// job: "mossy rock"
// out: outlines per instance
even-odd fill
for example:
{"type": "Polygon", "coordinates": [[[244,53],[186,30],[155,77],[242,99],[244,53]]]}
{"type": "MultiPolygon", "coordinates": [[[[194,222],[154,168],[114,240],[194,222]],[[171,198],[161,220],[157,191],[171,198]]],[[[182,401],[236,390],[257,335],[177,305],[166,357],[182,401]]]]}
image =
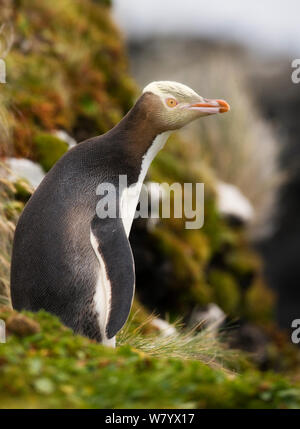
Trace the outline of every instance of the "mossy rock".
{"type": "Polygon", "coordinates": [[[199,230],[187,230],[185,233],[185,237],[187,241],[193,252],[193,255],[198,259],[199,263],[202,268],[206,266],[206,264],[210,261],[212,254],[212,250],[210,246],[209,240],[207,236],[199,230]]]}
{"type": "Polygon", "coordinates": [[[224,310],[226,314],[231,315],[235,315],[238,309],[241,299],[239,287],[232,275],[225,271],[214,269],[209,273],[209,283],[212,287],[214,291],[214,299],[217,304],[224,310]]]}
{"type": "Polygon", "coordinates": [[[262,278],[257,278],[255,281],[246,293],[245,298],[245,315],[248,319],[257,323],[267,323],[273,320],[274,316],[275,302],[276,296],[273,291],[268,288],[265,284],[262,278]]]}
{"type": "Polygon", "coordinates": [[[245,291],[256,281],[261,269],[261,264],[257,255],[249,248],[243,228],[236,229],[230,225],[223,219],[218,211],[214,184],[215,176],[206,168],[205,163],[199,161],[201,151],[195,142],[186,142],[176,135],[172,135],[163,151],[158,154],[151,167],[149,173],[149,180],[170,183],[205,183],[204,224],[200,230],[190,230],[185,227],[186,219],[175,219],[173,215],[168,219],[161,219],[155,228],[149,232],[154,241],[156,252],[160,254],[161,259],[172,265],[172,281],[167,280],[160,286],[167,289],[172,296],[172,304],[165,310],[173,313],[177,311],[185,314],[190,314],[194,306],[215,302],[224,310],[227,315],[234,317],[246,317],[245,291]]]}
{"type": "Polygon", "coordinates": [[[15,182],[14,181],[15,193],[14,191],[16,199],[25,203],[28,201],[31,196],[33,192],[33,189],[26,179],[20,179],[15,182]]]}
{"type": "Polygon", "coordinates": [[[9,335],[13,334],[20,337],[25,337],[31,335],[33,335],[40,332],[40,327],[38,323],[24,315],[20,314],[12,313],[12,315],[6,319],[6,329],[9,335]]]}
{"type": "Polygon", "coordinates": [[[34,137],[34,142],[36,149],[36,155],[38,161],[47,173],[52,167],[62,156],[68,149],[68,144],[57,137],[49,134],[41,134],[34,137]]]}
{"type": "Polygon", "coordinates": [[[192,279],[200,279],[200,268],[197,262],[193,259],[192,254],[192,250],[185,241],[182,241],[177,237],[170,230],[158,228],[153,232],[153,236],[155,236],[157,241],[157,245],[162,254],[169,258],[172,262],[174,271],[176,276],[179,280],[192,281],[192,279]]]}
{"type": "Polygon", "coordinates": [[[4,204],[3,207],[4,212],[7,219],[9,220],[13,220],[20,215],[24,207],[24,204],[20,201],[16,201],[12,200],[14,201],[9,201],[4,204]]]}
{"type": "Polygon", "coordinates": [[[239,276],[248,276],[252,274],[257,273],[261,268],[261,263],[257,254],[254,253],[249,247],[249,245],[243,247],[242,244],[240,246],[227,253],[224,258],[227,266],[232,270],[239,276]]]}
{"type": "Polygon", "coordinates": [[[122,38],[110,15],[110,0],[80,0],[73,2],[66,0],[55,2],[45,0],[41,2],[8,2],[7,13],[11,16],[17,42],[7,57],[10,84],[5,91],[3,103],[9,110],[8,118],[12,129],[15,153],[17,156],[36,159],[35,147],[33,143],[35,136],[44,132],[49,133],[58,129],[65,129],[78,141],[108,131],[121,119],[131,106],[135,98],[137,89],[128,73],[128,65],[122,38]]]}

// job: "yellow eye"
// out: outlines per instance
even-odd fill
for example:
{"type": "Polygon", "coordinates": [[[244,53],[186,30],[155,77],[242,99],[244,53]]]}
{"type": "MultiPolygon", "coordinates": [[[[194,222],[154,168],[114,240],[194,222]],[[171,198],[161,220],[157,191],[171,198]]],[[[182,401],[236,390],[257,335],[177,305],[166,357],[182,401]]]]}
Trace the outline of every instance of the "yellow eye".
{"type": "Polygon", "coordinates": [[[166,101],[167,106],[171,108],[175,107],[178,103],[177,102],[174,98],[168,98],[166,101]]]}

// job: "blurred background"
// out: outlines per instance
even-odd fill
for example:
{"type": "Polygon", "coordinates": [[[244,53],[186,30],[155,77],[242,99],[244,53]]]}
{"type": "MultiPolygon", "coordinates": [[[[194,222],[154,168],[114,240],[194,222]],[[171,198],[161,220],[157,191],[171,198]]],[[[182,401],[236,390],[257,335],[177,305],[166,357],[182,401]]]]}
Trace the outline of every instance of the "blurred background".
{"type": "Polygon", "coordinates": [[[291,321],[300,318],[300,189],[300,84],[294,84],[291,79],[293,58],[300,58],[299,2],[274,0],[243,2],[237,1],[168,0],[162,1],[120,0],[58,1],[0,0],[0,57],[6,61],[7,84],[0,84],[0,303],[9,307],[9,273],[11,248],[15,225],[24,206],[46,173],[64,152],[86,138],[106,132],[116,124],[131,107],[145,85],[153,80],[176,80],[191,87],[204,97],[224,99],[231,105],[231,112],[225,115],[205,118],[172,135],[165,148],[152,163],[147,182],[205,182],[205,224],[201,230],[184,229],[185,219],[136,219],[130,237],[135,259],[137,279],[134,311],[140,310],[140,325],[153,312],[160,318],[155,329],[160,329],[162,319],[172,322],[180,318],[185,327],[201,330],[204,325],[228,333],[228,346],[249,352],[257,369],[284,372],[299,381],[300,363],[299,348],[291,343],[291,321]]]}
{"type": "Polygon", "coordinates": [[[299,199],[300,155],[299,140],[300,86],[291,82],[292,60],[299,57],[300,29],[297,18],[300,8],[298,1],[290,1],[287,8],[281,0],[273,1],[243,3],[236,0],[227,1],[225,6],[218,1],[209,2],[192,0],[183,3],[179,0],[155,1],[149,3],[133,0],[125,2],[116,0],[114,4],[114,16],[124,32],[129,52],[131,72],[141,87],[151,80],[175,80],[186,83],[206,97],[222,97],[232,104],[232,113],[220,123],[219,118],[212,118],[205,124],[196,124],[194,128],[183,132],[190,133],[190,138],[197,139],[203,147],[203,158],[208,158],[219,180],[237,186],[252,206],[250,238],[263,257],[266,280],[279,297],[277,305],[277,319],[282,327],[289,329],[293,320],[300,316],[300,271],[298,261],[300,250],[299,199]],[[211,133],[207,147],[202,126],[208,127],[207,132],[211,133]],[[226,139],[219,127],[228,127],[226,139]]]}

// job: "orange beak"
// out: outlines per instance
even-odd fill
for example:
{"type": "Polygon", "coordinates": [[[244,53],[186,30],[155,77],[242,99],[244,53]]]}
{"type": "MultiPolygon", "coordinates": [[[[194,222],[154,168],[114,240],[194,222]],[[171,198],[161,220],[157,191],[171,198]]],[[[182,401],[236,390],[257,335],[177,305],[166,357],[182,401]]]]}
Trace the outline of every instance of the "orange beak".
{"type": "Polygon", "coordinates": [[[204,99],[204,102],[198,103],[193,104],[189,106],[189,109],[193,110],[197,110],[197,111],[209,114],[224,113],[229,111],[230,110],[230,106],[226,101],[222,100],[204,99]]]}

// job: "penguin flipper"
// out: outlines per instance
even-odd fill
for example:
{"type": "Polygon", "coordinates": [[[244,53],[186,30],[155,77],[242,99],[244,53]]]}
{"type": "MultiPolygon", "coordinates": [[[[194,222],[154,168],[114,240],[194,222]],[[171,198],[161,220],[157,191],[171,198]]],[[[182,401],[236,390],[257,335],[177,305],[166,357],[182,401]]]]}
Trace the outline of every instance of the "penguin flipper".
{"type": "Polygon", "coordinates": [[[108,339],[114,337],[119,330],[123,327],[128,317],[131,308],[135,286],[135,279],[134,262],[130,244],[125,232],[122,219],[118,218],[110,219],[111,218],[101,219],[95,216],[91,223],[91,239],[97,257],[100,263],[101,269],[105,269],[108,287],[110,290],[108,291],[110,304],[106,326],[106,334],[108,339]]]}

